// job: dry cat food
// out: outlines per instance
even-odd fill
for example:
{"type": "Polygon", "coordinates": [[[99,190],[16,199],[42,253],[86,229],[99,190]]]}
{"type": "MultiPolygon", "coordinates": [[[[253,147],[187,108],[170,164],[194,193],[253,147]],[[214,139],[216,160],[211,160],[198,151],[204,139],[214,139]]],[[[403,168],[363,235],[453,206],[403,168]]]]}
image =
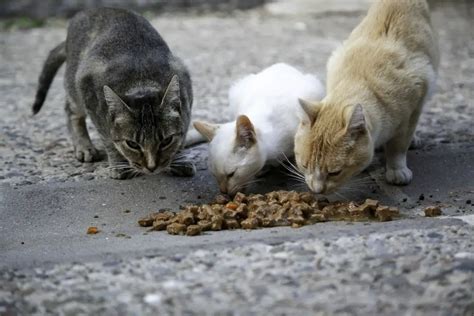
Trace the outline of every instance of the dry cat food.
{"type": "Polygon", "coordinates": [[[98,228],[94,226],[90,226],[89,228],[88,226],[87,233],[88,234],[97,234],[99,232],[98,228]]]}
{"type": "Polygon", "coordinates": [[[327,200],[318,200],[310,192],[276,191],[265,194],[254,194],[246,195],[238,192],[232,201],[227,196],[219,195],[213,204],[193,205],[185,206],[181,212],[176,213],[166,210],[159,211],[139,220],[139,225],[145,227],[151,227],[151,230],[166,230],[169,234],[194,236],[210,230],[215,231],[227,229],[253,229],[264,227],[291,226],[295,228],[319,222],[344,220],[349,221],[362,221],[369,220],[390,221],[394,217],[399,216],[398,208],[381,205],[377,200],[366,199],[361,205],[354,202],[337,202],[331,203],[327,200]]]}
{"type": "Polygon", "coordinates": [[[436,206],[429,206],[424,209],[425,217],[434,217],[442,215],[442,211],[441,211],[440,207],[436,206]]]}

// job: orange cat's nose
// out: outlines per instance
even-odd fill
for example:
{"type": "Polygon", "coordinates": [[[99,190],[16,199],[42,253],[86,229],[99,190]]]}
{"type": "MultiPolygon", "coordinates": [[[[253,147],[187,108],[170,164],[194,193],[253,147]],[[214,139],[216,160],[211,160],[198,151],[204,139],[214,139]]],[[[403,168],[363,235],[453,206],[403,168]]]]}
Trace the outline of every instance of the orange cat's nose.
{"type": "Polygon", "coordinates": [[[312,181],[308,183],[308,185],[313,192],[317,194],[323,194],[325,191],[325,187],[324,183],[315,181],[312,181]]]}

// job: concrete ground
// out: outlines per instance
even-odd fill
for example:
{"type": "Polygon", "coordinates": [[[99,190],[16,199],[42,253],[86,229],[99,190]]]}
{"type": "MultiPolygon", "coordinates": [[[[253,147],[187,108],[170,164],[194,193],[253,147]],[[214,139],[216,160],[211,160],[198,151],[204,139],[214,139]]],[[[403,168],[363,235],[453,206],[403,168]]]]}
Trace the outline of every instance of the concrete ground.
{"type": "MultiPolygon", "coordinates": [[[[63,111],[62,71],[55,80],[43,110],[37,117],[30,118],[30,106],[35,92],[37,77],[48,51],[66,36],[64,25],[0,33],[0,162],[0,252],[0,315],[32,314],[217,314],[221,315],[274,313],[279,315],[294,314],[474,315],[474,205],[474,88],[474,36],[471,31],[474,5],[467,2],[442,2],[433,6],[433,20],[439,34],[442,57],[437,93],[425,109],[418,128],[424,147],[410,152],[409,162],[415,177],[411,185],[404,187],[389,186],[382,181],[383,161],[380,154],[363,176],[370,176],[371,182],[354,192],[340,192],[349,199],[372,197],[401,208],[403,218],[385,223],[324,223],[298,229],[284,228],[206,233],[197,237],[177,237],[158,232],[147,233],[135,223],[137,219],[148,212],[162,208],[178,209],[180,204],[210,201],[218,190],[206,167],[206,146],[202,145],[189,150],[189,154],[198,164],[198,174],[193,178],[174,178],[167,175],[157,175],[124,181],[109,180],[105,172],[105,163],[82,164],[74,160],[63,111]],[[444,215],[438,218],[424,218],[421,211],[427,205],[441,205],[444,215]],[[101,232],[95,236],[85,235],[87,226],[98,226],[101,232]]],[[[267,10],[263,8],[229,15],[166,15],[152,18],[152,22],[174,50],[190,67],[196,95],[193,117],[219,122],[230,119],[225,96],[230,84],[245,74],[257,71],[275,62],[284,61],[325,78],[325,62],[330,53],[349,33],[362,17],[360,10],[331,11],[328,15],[320,10],[282,9],[272,4],[267,10]]],[[[304,189],[276,170],[252,190],[262,192],[277,188],[304,189]]]]}

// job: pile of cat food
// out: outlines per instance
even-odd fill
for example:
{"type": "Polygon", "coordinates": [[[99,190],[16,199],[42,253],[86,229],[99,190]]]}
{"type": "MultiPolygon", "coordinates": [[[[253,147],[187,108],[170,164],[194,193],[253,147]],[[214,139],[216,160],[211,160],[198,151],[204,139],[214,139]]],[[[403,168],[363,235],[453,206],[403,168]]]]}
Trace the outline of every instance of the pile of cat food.
{"type": "Polygon", "coordinates": [[[166,230],[169,234],[194,236],[206,231],[216,231],[228,229],[254,229],[262,227],[290,226],[295,228],[320,222],[333,221],[364,221],[368,220],[389,221],[399,215],[399,209],[382,205],[376,200],[367,199],[361,205],[354,202],[337,202],[331,203],[327,200],[316,199],[313,194],[306,192],[301,193],[293,191],[276,191],[265,194],[254,194],[246,195],[238,192],[233,199],[223,195],[217,196],[215,202],[211,204],[195,205],[187,205],[178,213],[165,210],[150,214],[137,222],[143,227],[151,227],[151,230],[166,230]]]}

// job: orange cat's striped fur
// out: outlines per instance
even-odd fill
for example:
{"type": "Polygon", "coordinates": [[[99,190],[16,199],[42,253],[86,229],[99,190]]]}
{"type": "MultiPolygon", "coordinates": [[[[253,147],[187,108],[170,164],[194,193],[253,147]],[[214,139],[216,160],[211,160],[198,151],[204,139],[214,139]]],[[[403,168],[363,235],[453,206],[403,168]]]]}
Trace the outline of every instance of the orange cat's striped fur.
{"type": "Polygon", "coordinates": [[[299,100],[307,115],[302,118],[295,139],[295,156],[297,164],[311,190],[317,193],[331,193],[369,165],[373,157],[374,148],[384,145],[386,160],[386,179],[388,183],[400,185],[408,184],[412,178],[412,173],[406,163],[406,154],[414,133],[422,107],[434,85],[439,58],[436,38],[432,30],[428,5],[425,0],[378,0],[373,4],[365,18],[353,31],[343,45],[332,54],[327,66],[327,95],[321,102],[315,103],[299,100]]]}

